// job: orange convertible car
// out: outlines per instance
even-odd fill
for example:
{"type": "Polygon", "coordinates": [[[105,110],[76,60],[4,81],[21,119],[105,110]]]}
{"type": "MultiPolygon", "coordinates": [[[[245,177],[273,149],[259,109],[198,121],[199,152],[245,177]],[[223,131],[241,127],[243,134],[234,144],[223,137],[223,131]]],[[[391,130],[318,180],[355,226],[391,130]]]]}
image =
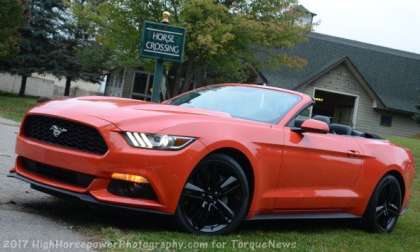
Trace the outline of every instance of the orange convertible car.
{"type": "Polygon", "coordinates": [[[245,219],[252,220],[292,218],[362,218],[367,227],[376,232],[391,232],[395,226],[398,218],[407,206],[415,171],[413,157],[410,151],[370,134],[354,130],[348,126],[330,123],[328,117],[316,116],[311,119],[306,118],[314,100],[303,94],[282,89],[253,85],[225,84],[211,86],[189,92],[160,104],[149,103],[128,99],[105,97],[86,97],[46,102],[30,110],[22,123],[16,146],[17,160],[9,175],[30,183],[32,188],[55,195],[68,196],[93,203],[138,210],[174,215],[183,229],[194,233],[218,234],[230,232],[245,219]]]}

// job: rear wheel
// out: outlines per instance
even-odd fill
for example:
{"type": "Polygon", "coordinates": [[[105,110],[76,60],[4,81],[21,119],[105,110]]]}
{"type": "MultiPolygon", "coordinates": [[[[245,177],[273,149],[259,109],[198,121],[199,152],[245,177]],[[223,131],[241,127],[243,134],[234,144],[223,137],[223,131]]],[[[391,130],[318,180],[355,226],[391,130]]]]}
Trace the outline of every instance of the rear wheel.
{"type": "Polygon", "coordinates": [[[376,188],[374,193],[371,198],[367,209],[364,218],[364,222],[366,226],[370,231],[377,232],[392,232],[396,225],[401,209],[402,201],[402,197],[401,186],[399,182],[395,177],[391,175],[387,175],[381,180],[376,188]]]}
{"type": "Polygon", "coordinates": [[[177,220],[181,227],[188,232],[200,234],[222,234],[230,232],[239,225],[245,216],[247,211],[249,199],[249,188],[246,176],[240,165],[232,158],[224,154],[213,154],[202,161],[193,171],[184,187],[178,206],[176,213],[177,220]]]}

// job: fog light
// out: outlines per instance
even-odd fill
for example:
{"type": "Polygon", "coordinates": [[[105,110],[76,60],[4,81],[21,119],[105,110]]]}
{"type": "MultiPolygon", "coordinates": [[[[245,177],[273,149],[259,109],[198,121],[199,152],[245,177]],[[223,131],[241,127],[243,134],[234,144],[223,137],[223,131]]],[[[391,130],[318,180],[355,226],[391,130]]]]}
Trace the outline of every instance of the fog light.
{"type": "Polygon", "coordinates": [[[112,176],[112,178],[118,180],[122,180],[136,183],[141,184],[149,183],[149,181],[145,178],[141,176],[137,175],[133,175],[118,173],[113,173],[112,176]]]}
{"type": "Polygon", "coordinates": [[[111,180],[111,181],[108,186],[108,191],[113,194],[116,195],[124,197],[144,199],[154,200],[158,200],[153,189],[152,188],[149,183],[137,183],[128,181],[118,180],[120,179],[116,180],[111,180]]]}

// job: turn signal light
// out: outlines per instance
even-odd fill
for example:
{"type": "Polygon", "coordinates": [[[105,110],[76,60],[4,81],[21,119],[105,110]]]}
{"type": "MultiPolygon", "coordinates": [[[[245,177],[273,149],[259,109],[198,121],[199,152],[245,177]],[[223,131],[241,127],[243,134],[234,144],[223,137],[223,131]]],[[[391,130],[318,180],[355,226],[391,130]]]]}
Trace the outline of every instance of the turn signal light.
{"type": "Polygon", "coordinates": [[[132,175],[119,173],[113,173],[112,176],[112,178],[118,180],[122,180],[136,183],[140,184],[145,183],[149,183],[149,181],[145,178],[141,176],[136,175],[132,175]]]}

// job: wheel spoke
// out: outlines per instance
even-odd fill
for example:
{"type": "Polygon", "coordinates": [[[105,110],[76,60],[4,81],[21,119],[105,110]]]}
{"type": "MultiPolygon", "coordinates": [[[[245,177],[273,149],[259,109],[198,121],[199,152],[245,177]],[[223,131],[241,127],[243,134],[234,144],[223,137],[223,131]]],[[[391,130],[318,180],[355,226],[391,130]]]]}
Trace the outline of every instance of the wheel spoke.
{"type": "Polygon", "coordinates": [[[389,208],[394,210],[397,211],[400,209],[394,204],[390,203],[389,206],[389,208]]]}
{"type": "Polygon", "coordinates": [[[230,219],[227,215],[221,208],[217,207],[216,208],[216,213],[220,216],[221,224],[223,223],[223,224],[228,222],[230,219]]]}
{"type": "Polygon", "coordinates": [[[183,196],[189,197],[191,198],[200,199],[200,200],[204,199],[203,195],[205,192],[203,189],[191,183],[187,183],[184,188],[183,196]]]}
{"type": "Polygon", "coordinates": [[[231,184],[236,182],[238,180],[232,176],[231,176],[223,182],[220,186],[221,189],[223,189],[231,185],[231,184]]]}
{"type": "Polygon", "coordinates": [[[375,213],[375,224],[379,227],[384,231],[388,232],[393,228],[396,222],[400,212],[401,202],[401,195],[398,183],[387,177],[382,183],[381,189],[379,192],[379,196],[377,199],[375,213]]]}
{"type": "Polygon", "coordinates": [[[217,175],[215,171],[214,170],[215,168],[211,166],[207,168],[204,173],[205,173],[206,181],[206,188],[204,188],[208,191],[215,188],[216,183],[216,179],[217,175]]]}
{"type": "Polygon", "coordinates": [[[386,219],[385,213],[386,211],[384,210],[386,210],[385,206],[379,206],[377,207],[376,208],[376,213],[375,218],[378,222],[382,222],[380,220],[386,219]]]}
{"type": "Polygon", "coordinates": [[[246,191],[242,189],[242,177],[238,175],[234,167],[230,166],[227,162],[223,162],[217,160],[209,160],[204,163],[193,172],[184,187],[181,199],[180,218],[185,218],[188,226],[200,232],[207,233],[217,232],[232,224],[238,216],[244,206],[244,200],[246,191]]]}
{"type": "Polygon", "coordinates": [[[382,225],[381,226],[386,230],[388,229],[388,225],[391,219],[389,216],[384,216],[384,218],[382,218],[382,223],[381,221],[382,225]]]}
{"type": "Polygon", "coordinates": [[[389,183],[384,187],[383,191],[384,190],[385,195],[386,199],[389,199],[390,193],[390,184],[389,183]]]}
{"type": "Polygon", "coordinates": [[[211,173],[210,171],[210,183],[212,190],[215,190],[217,188],[218,184],[219,176],[216,170],[213,169],[211,173]]]}
{"type": "Polygon", "coordinates": [[[385,206],[383,205],[379,206],[377,206],[376,209],[376,214],[379,215],[377,214],[382,214],[385,210],[385,206]]]}
{"type": "Polygon", "coordinates": [[[389,216],[386,220],[384,228],[388,230],[392,225],[392,223],[395,219],[395,217],[391,217],[389,216]]]}
{"type": "Polygon", "coordinates": [[[387,183],[382,189],[379,195],[379,196],[377,204],[380,205],[381,205],[385,206],[387,203],[389,199],[389,186],[387,183]]]}
{"type": "Polygon", "coordinates": [[[206,227],[206,223],[209,217],[209,211],[206,210],[208,209],[204,209],[204,210],[201,216],[200,215],[200,219],[198,219],[197,224],[198,229],[201,230],[205,225],[206,227]]]}
{"type": "Polygon", "coordinates": [[[386,189],[384,188],[381,192],[378,199],[378,204],[385,204],[387,198],[386,193],[386,189]]]}
{"type": "Polygon", "coordinates": [[[389,203],[388,207],[388,211],[391,213],[393,214],[391,215],[398,216],[399,214],[399,209],[395,204],[389,203]]]}
{"type": "Polygon", "coordinates": [[[392,202],[394,202],[398,196],[397,190],[394,189],[396,188],[391,188],[391,184],[389,187],[388,196],[388,200],[392,202]]]}
{"type": "Polygon", "coordinates": [[[234,218],[235,214],[229,206],[222,201],[223,200],[218,199],[217,202],[217,204],[223,212],[224,217],[230,219],[234,218]]]}
{"type": "Polygon", "coordinates": [[[231,176],[223,182],[219,187],[221,191],[222,194],[224,195],[228,194],[233,191],[239,188],[240,186],[237,179],[235,177],[231,176]]]}
{"type": "Polygon", "coordinates": [[[193,215],[190,220],[192,225],[198,230],[200,230],[203,226],[205,222],[207,219],[206,214],[208,217],[207,209],[203,208],[204,207],[199,207],[193,215]]]}

